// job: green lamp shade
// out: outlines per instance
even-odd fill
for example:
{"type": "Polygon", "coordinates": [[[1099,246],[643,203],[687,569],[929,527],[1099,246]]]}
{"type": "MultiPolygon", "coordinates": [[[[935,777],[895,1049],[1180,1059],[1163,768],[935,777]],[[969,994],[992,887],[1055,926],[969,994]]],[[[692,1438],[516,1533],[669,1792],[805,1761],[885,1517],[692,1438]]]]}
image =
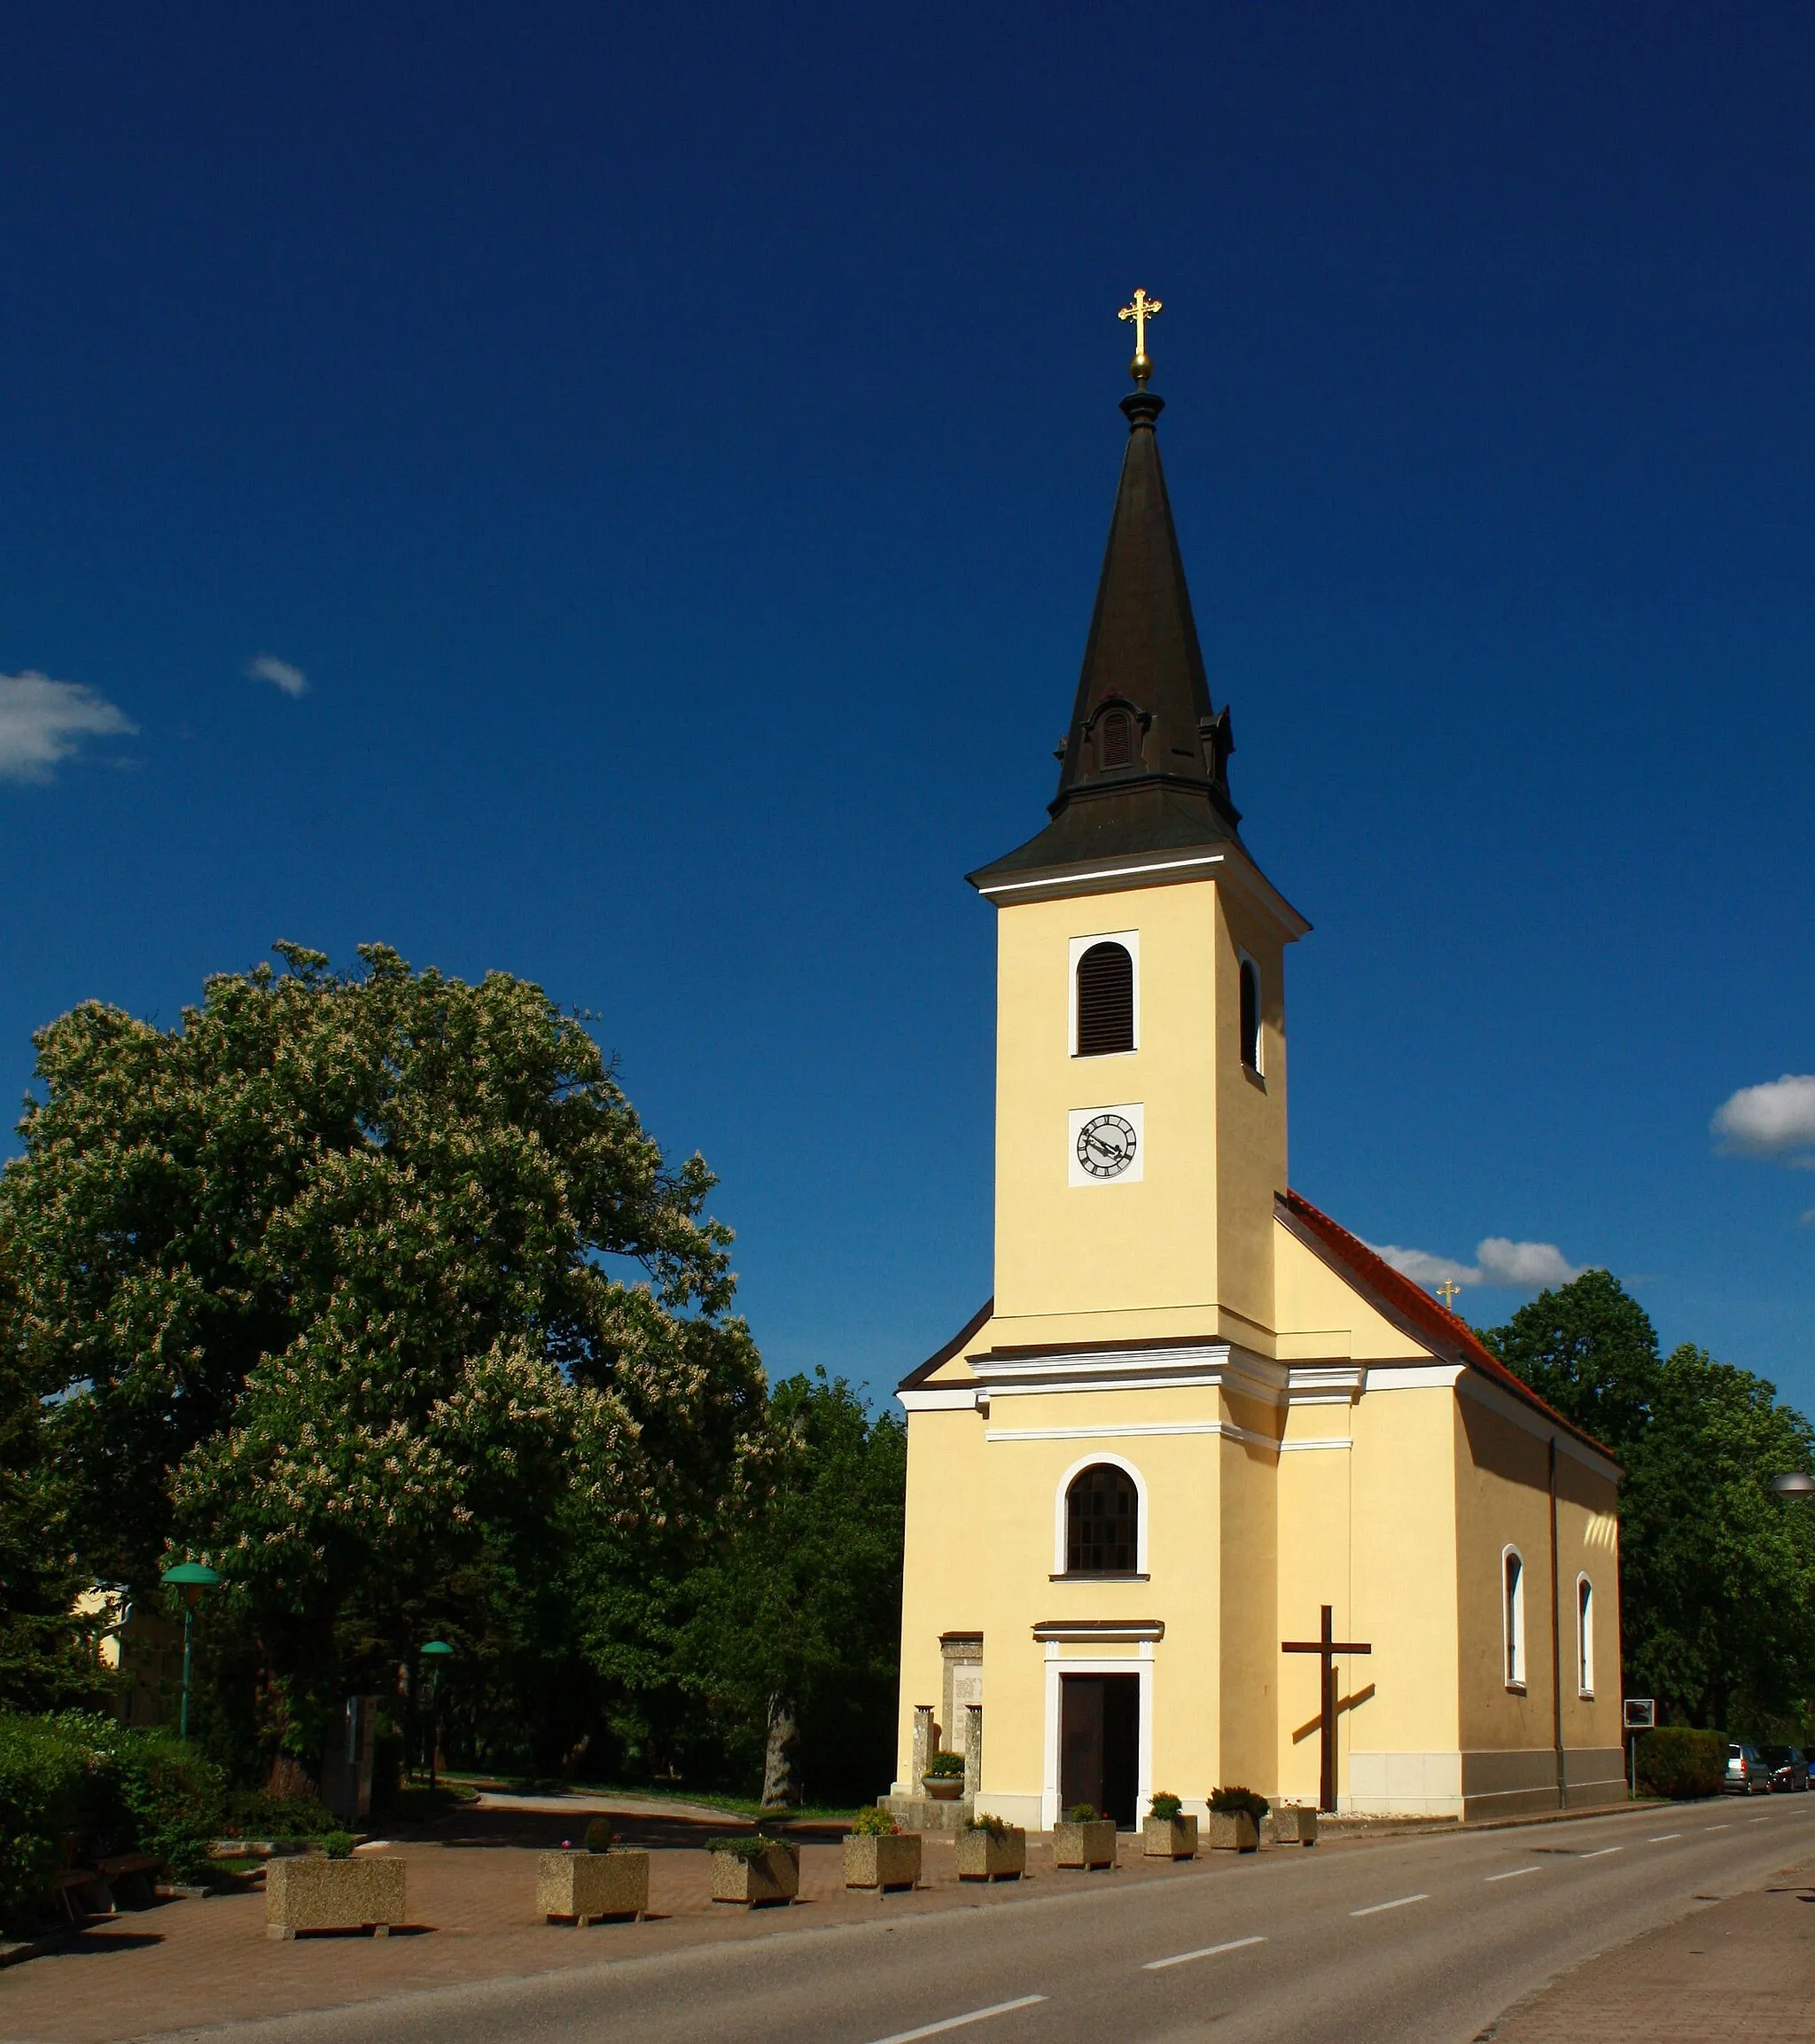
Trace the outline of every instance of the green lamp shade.
{"type": "Polygon", "coordinates": [[[164,1584],[179,1588],[191,1587],[199,1588],[218,1584],[221,1580],[219,1573],[205,1564],[192,1562],[184,1562],[174,1565],[162,1572],[161,1580],[164,1584]]]}
{"type": "Polygon", "coordinates": [[[447,1642],[438,1640],[432,1640],[423,1644],[419,1650],[423,1658],[452,1658],[455,1650],[447,1642]]]}

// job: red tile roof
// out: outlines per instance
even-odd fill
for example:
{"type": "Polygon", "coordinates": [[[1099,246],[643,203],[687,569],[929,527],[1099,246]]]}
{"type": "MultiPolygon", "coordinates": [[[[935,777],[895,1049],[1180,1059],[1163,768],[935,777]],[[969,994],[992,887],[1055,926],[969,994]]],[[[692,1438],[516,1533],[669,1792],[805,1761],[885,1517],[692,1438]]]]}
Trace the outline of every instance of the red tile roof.
{"type": "Polygon", "coordinates": [[[1492,1354],[1467,1322],[1299,1194],[1289,1190],[1278,1198],[1277,1204],[1308,1233],[1352,1281],[1398,1321],[1410,1322],[1412,1329],[1447,1351],[1611,1461],[1616,1459],[1609,1448],[1553,1408],[1492,1354]]]}

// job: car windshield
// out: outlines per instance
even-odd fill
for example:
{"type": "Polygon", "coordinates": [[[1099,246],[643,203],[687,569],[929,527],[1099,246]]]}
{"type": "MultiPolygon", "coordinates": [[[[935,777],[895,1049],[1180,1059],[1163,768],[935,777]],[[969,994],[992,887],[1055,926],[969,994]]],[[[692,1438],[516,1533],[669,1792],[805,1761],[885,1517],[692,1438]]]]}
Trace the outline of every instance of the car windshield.
{"type": "Polygon", "coordinates": [[[1787,1745],[1766,1745],[1760,1749],[1761,1757],[1771,1766],[1779,1767],[1790,1764],[1795,1757],[1794,1750],[1787,1745]]]}

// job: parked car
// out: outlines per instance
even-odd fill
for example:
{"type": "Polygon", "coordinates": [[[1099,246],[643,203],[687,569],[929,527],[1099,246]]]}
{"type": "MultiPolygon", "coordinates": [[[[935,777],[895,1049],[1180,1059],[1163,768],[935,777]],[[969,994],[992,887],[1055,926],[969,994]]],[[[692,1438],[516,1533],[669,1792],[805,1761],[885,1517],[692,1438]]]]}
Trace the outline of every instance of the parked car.
{"type": "Polygon", "coordinates": [[[1749,1795],[1771,1792],[1772,1785],[1772,1769],[1757,1747],[1749,1743],[1729,1744],[1724,1791],[1749,1795]]]}
{"type": "Polygon", "coordinates": [[[1797,1746],[1786,1744],[1764,1745],[1759,1750],[1764,1759],[1772,1770],[1772,1787],[1777,1792],[1807,1792],[1810,1786],[1810,1767],[1808,1759],[1797,1746]]]}

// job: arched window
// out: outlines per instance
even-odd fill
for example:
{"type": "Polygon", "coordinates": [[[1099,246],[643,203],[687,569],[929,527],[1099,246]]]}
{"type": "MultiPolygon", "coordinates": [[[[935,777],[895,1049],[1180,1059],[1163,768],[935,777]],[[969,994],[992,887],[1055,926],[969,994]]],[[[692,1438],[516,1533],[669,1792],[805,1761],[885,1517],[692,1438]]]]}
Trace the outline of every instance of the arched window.
{"type": "Polygon", "coordinates": [[[1116,941],[1093,943],[1079,959],[1076,976],[1077,1054],[1081,1057],[1128,1052],[1134,1049],[1134,995],[1133,959],[1127,948],[1116,941]]]}
{"type": "Polygon", "coordinates": [[[1137,1572],[1139,1550],[1139,1497],[1134,1480],[1126,1471],[1114,1464],[1096,1463],[1083,1470],[1073,1478],[1066,1493],[1066,1573],[1071,1574],[1132,1574],[1137,1572]]]}
{"type": "Polygon", "coordinates": [[[1132,719],[1126,711],[1115,710],[1103,716],[1100,728],[1101,763],[1104,768],[1125,767],[1132,763],[1133,757],[1133,728],[1132,719]]]}
{"type": "Polygon", "coordinates": [[[1577,1579],[1577,1692],[1585,1698],[1592,1698],[1594,1688],[1593,1618],[1593,1594],[1592,1582],[1585,1574],[1577,1579]]]}
{"type": "Polygon", "coordinates": [[[1261,993],[1258,969],[1251,959],[1242,956],[1240,962],[1240,1034],[1241,1057],[1243,1065],[1258,1076],[1261,1072],[1261,993]]]}
{"type": "Polygon", "coordinates": [[[1503,1604],[1505,1682],[1509,1689],[1523,1689],[1526,1679],[1524,1607],[1523,1580],[1524,1565],[1517,1550],[1508,1546],[1503,1552],[1503,1604]]]}

